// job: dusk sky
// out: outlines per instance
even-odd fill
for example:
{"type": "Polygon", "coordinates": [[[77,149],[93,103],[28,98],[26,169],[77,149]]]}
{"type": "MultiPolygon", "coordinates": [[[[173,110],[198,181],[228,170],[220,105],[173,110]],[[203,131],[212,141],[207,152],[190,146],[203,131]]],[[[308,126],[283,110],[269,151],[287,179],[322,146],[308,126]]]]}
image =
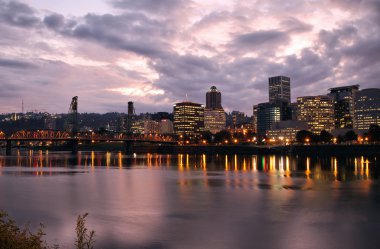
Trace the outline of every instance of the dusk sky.
{"type": "Polygon", "coordinates": [[[135,102],[136,112],[172,111],[173,104],[187,99],[194,102],[205,103],[205,94],[213,84],[222,92],[222,104],[226,111],[239,110],[252,115],[252,105],[268,101],[268,76],[284,75],[291,77],[292,101],[298,96],[326,94],[331,87],[359,84],[361,89],[380,86],[380,0],[293,0],[289,1],[277,0],[191,0],[78,0],[72,1],[36,0],[8,1],[0,0],[0,113],[21,112],[21,101],[25,102],[25,111],[35,110],[56,113],[67,113],[72,96],[79,96],[79,112],[126,112],[128,100],[135,102]]]}

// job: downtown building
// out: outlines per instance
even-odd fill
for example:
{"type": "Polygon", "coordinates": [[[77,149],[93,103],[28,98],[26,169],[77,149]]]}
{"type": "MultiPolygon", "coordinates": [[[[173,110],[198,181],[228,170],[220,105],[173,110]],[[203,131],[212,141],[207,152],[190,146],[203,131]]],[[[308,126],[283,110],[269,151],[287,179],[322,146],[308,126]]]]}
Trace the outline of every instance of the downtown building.
{"type": "Polygon", "coordinates": [[[254,111],[254,121],[256,125],[255,129],[257,134],[260,136],[266,136],[268,130],[272,129],[272,125],[278,122],[292,119],[291,118],[291,109],[286,101],[276,101],[278,102],[273,102],[261,103],[253,107],[254,111]]]}
{"type": "Polygon", "coordinates": [[[267,131],[271,129],[274,123],[287,120],[291,120],[292,116],[290,102],[291,104],[290,82],[290,78],[285,76],[277,76],[268,78],[269,92],[269,102],[263,103],[258,104],[253,106],[253,123],[254,129],[259,136],[267,136],[267,131]]]}
{"type": "Polygon", "coordinates": [[[204,105],[196,103],[190,102],[182,102],[176,103],[173,107],[173,122],[174,130],[175,134],[181,135],[196,136],[201,134],[204,130],[204,105]]]}
{"type": "Polygon", "coordinates": [[[353,85],[349,86],[339,87],[333,88],[329,88],[330,92],[328,95],[333,98],[334,112],[334,125],[335,129],[352,129],[354,125],[354,106],[355,96],[359,89],[359,85],[353,85]]]}
{"type": "Polygon", "coordinates": [[[368,130],[371,124],[380,125],[380,88],[371,88],[369,89],[364,89],[356,93],[354,104],[355,108],[354,109],[354,128],[361,132],[369,131],[368,130]]]}
{"type": "Polygon", "coordinates": [[[297,120],[307,122],[308,130],[316,134],[318,134],[323,130],[330,132],[334,129],[334,109],[333,100],[330,96],[324,95],[317,96],[306,96],[297,98],[297,120]]]}
{"type": "Polygon", "coordinates": [[[279,101],[279,100],[291,103],[291,93],[290,82],[290,78],[285,76],[274,76],[276,77],[271,77],[267,80],[269,80],[269,102],[273,103],[279,101]]]}
{"type": "Polygon", "coordinates": [[[206,106],[204,112],[204,129],[205,131],[209,131],[214,134],[220,131],[225,129],[226,125],[226,115],[223,108],[221,104],[221,92],[214,86],[212,86],[208,92],[206,94],[206,106]]]}

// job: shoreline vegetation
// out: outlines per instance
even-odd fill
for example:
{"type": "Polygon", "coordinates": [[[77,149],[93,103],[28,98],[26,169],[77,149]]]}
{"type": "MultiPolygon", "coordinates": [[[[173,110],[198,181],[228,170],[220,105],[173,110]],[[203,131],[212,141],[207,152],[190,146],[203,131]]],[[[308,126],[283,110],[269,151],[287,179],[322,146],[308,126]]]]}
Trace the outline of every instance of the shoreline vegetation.
{"type": "MultiPolygon", "coordinates": [[[[9,217],[5,211],[0,211],[0,248],[3,249],[59,249],[61,248],[58,244],[50,245],[44,240],[44,225],[40,224],[36,232],[32,232],[28,224],[22,226],[18,226],[14,220],[9,217]]],[[[95,230],[88,230],[85,223],[88,213],[87,213],[83,215],[78,215],[75,228],[76,236],[76,240],[74,244],[75,249],[94,249],[95,239],[95,230]]]]}

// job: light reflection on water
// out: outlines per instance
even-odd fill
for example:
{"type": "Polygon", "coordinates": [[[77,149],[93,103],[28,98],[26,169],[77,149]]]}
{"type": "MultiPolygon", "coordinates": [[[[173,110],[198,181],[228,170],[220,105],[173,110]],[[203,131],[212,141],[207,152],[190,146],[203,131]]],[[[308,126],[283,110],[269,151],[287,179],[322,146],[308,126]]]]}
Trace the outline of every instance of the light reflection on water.
{"type": "Polygon", "coordinates": [[[76,215],[89,212],[88,225],[97,231],[97,248],[117,249],[122,248],[208,248],[212,249],[239,248],[377,248],[376,234],[380,226],[380,216],[378,212],[380,207],[379,164],[376,157],[297,157],[282,155],[192,155],[186,154],[170,155],[150,154],[129,156],[116,152],[83,152],[76,154],[35,151],[19,151],[12,156],[0,156],[0,209],[6,210],[21,223],[29,221],[35,224],[42,222],[47,225],[48,240],[70,248],[74,238],[74,225],[76,215]]]}
{"type": "Polygon", "coordinates": [[[120,152],[80,152],[75,155],[67,153],[61,153],[45,151],[30,151],[18,151],[15,156],[0,156],[0,174],[8,172],[5,168],[11,166],[18,167],[22,167],[21,174],[25,167],[31,168],[27,172],[33,172],[37,175],[42,175],[50,173],[57,168],[65,168],[86,169],[90,170],[95,167],[117,167],[121,169],[126,168],[144,166],[148,168],[159,167],[169,168],[173,169],[177,166],[179,171],[191,170],[216,171],[230,171],[249,172],[247,171],[274,173],[284,177],[304,177],[308,179],[321,180],[335,180],[339,181],[356,180],[377,179],[379,174],[378,169],[378,162],[376,157],[371,158],[362,156],[354,157],[327,157],[323,158],[319,157],[294,157],[286,155],[197,155],[182,154],[174,155],[151,154],[128,156],[120,152]]]}

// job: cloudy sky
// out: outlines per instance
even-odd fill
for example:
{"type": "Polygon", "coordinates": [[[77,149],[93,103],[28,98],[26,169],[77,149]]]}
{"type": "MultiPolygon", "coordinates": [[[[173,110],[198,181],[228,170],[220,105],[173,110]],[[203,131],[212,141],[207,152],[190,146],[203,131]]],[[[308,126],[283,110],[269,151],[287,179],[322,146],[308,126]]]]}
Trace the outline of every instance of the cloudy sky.
{"type": "Polygon", "coordinates": [[[268,101],[268,76],[285,75],[291,77],[292,101],[298,96],[325,94],[330,87],[358,84],[363,88],[380,87],[380,0],[222,0],[22,0],[16,1],[0,0],[0,113],[20,112],[23,99],[26,111],[35,110],[57,113],[67,112],[72,96],[79,95],[79,112],[126,112],[127,101],[134,101],[136,112],[172,111],[172,104],[187,99],[194,102],[205,103],[205,93],[214,84],[222,93],[222,104],[226,111],[240,110],[251,116],[253,104],[268,101]]]}

